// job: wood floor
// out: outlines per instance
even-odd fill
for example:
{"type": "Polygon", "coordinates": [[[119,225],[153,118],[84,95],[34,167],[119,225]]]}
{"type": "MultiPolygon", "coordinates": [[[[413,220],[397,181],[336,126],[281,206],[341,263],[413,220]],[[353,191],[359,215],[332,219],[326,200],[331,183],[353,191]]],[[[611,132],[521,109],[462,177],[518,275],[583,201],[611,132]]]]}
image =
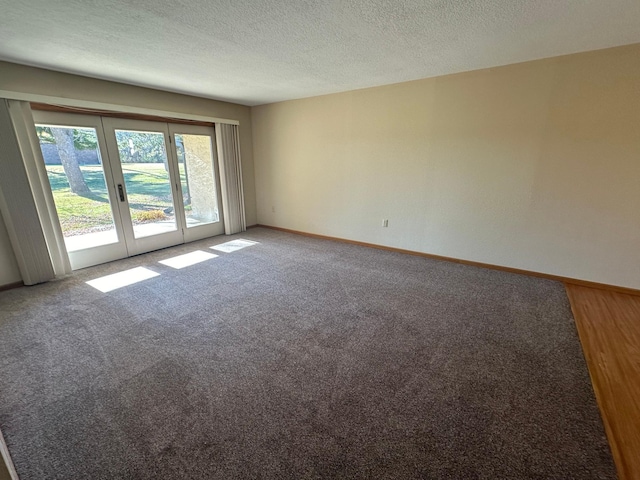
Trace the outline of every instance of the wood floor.
{"type": "Polygon", "coordinates": [[[0,480],[12,480],[12,478],[18,478],[11,463],[11,474],[8,465],[10,462],[8,461],[9,455],[7,447],[1,432],[0,433],[0,480]]]}
{"type": "Polygon", "coordinates": [[[640,296],[630,295],[580,286],[567,284],[566,288],[571,304],[596,395],[620,480],[640,480],[640,296]]]}
{"type": "Polygon", "coordinates": [[[0,456],[0,480],[11,480],[11,478],[8,470],[2,458],[0,456]]]}

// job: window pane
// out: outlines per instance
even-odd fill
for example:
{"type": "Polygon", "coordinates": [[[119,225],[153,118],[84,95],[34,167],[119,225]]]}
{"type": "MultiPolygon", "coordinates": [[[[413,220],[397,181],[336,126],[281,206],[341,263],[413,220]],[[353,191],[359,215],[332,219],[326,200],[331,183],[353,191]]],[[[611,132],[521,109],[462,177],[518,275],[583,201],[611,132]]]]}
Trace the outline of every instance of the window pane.
{"type": "Polygon", "coordinates": [[[120,160],[126,188],[135,238],[139,238],[177,230],[169,173],[164,135],[159,132],[146,132],[123,130],[115,130],[120,160]]]}
{"type": "Polygon", "coordinates": [[[200,225],[219,222],[219,215],[216,188],[214,162],[211,139],[210,135],[176,134],[175,138],[177,150],[183,198],[188,228],[200,225]]]}
{"type": "Polygon", "coordinates": [[[37,124],[36,128],[56,208],[62,229],[67,250],[72,251],[114,243],[118,241],[101,159],[98,146],[98,141],[95,129],[82,127],[65,127],[37,124]]]}

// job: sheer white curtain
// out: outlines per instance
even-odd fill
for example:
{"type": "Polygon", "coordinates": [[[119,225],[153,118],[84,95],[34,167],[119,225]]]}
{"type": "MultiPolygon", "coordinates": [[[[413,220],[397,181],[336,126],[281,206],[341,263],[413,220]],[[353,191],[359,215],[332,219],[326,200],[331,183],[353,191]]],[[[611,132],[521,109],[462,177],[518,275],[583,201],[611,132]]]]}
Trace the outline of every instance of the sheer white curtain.
{"type": "Polygon", "coordinates": [[[225,231],[227,235],[241,232],[246,230],[245,210],[239,138],[237,125],[221,123],[216,123],[215,127],[217,148],[221,181],[223,212],[225,231]]]}
{"type": "Polygon", "coordinates": [[[0,169],[0,206],[23,280],[26,285],[40,283],[71,272],[70,265],[40,150],[29,103],[2,99],[0,103],[0,135],[3,147],[1,154],[0,169]]]}

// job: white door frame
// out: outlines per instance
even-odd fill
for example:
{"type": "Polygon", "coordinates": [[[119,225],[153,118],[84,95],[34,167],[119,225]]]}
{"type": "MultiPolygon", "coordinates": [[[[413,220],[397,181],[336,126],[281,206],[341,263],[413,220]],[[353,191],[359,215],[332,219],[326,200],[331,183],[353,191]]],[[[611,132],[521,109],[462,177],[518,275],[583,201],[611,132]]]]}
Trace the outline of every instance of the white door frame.
{"type": "Polygon", "coordinates": [[[103,117],[102,122],[104,126],[107,148],[116,189],[122,189],[124,194],[121,198],[118,190],[118,199],[120,206],[120,213],[129,255],[135,255],[184,243],[183,226],[185,222],[175,148],[171,147],[168,124],[159,122],[125,119],[110,117],[103,117]],[[115,134],[115,130],[121,130],[145,132],[161,133],[164,138],[168,169],[176,227],[174,231],[136,238],[133,226],[122,168],[115,134]]]}
{"type": "MultiPolygon", "coordinates": [[[[215,193],[218,209],[218,221],[202,225],[188,227],[185,217],[184,239],[186,243],[206,238],[224,234],[224,225],[222,207],[222,202],[220,180],[214,129],[211,127],[193,125],[173,124],[168,124],[171,141],[172,149],[176,159],[175,165],[178,169],[177,152],[177,147],[175,139],[176,134],[202,135],[210,138],[210,145],[212,157],[214,182],[216,191],[215,193]]],[[[182,194],[180,189],[180,201],[182,213],[184,214],[184,208],[182,194]]]]}
{"type": "Polygon", "coordinates": [[[126,242],[124,229],[121,219],[115,184],[109,163],[109,159],[106,147],[106,141],[100,117],[88,115],[34,110],[33,115],[35,124],[53,125],[61,127],[83,127],[95,129],[98,142],[98,151],[110,202],[111,211],[117,236],[117,242],[109,244],[68,252],[70,263],[73,270],[111,261],[129,256],[126,242]]]}

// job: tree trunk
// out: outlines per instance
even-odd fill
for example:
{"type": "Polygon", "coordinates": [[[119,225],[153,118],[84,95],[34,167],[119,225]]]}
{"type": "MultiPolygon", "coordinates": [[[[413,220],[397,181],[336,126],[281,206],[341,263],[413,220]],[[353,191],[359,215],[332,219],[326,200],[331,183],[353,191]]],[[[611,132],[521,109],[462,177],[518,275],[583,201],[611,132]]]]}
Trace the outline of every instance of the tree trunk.
{"type": "Polygon", "coordinates": [[[92,193],[91,192],[85,181],[77,160],[74,143],[73,130],[69,128],[53,128],[52,126],[51,131],[55,139],[59,155],[72,192],[79,195],[92,193]]]}

